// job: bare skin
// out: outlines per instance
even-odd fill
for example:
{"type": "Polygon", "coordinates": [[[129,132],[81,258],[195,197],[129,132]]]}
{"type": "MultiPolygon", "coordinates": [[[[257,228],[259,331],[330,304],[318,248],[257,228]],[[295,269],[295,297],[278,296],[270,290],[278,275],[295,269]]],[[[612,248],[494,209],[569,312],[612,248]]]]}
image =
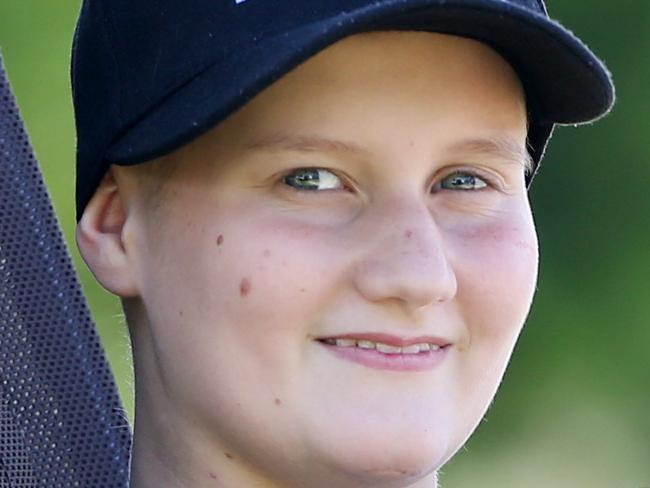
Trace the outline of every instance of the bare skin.
{"type": "Polygon", "coordinates": [[[135,167],[113,167],[90,203],[76,232],[80,251],[99,282],[123,299],[133,341],[136,371],[136,416],[131,488],[408,488],[432,488],[438,469],[463,445],[482,417],[496,391],[531,304],[537,276],[537,240],[524,182],[526,113],[523,91],[512,68],[490,48],[471,40],[429,33],[384,32],[353,36],[333,45],[281,79],[213,130],[161,160],[135,167]],[[413,371],[378,369],[333,355],[321,338],[368,332],[407,338],[428,335],[447,340],[443,360],[432,369],[413,371]],[[173,171],[154,185],[151,167],[173,164],[173,171]]]}

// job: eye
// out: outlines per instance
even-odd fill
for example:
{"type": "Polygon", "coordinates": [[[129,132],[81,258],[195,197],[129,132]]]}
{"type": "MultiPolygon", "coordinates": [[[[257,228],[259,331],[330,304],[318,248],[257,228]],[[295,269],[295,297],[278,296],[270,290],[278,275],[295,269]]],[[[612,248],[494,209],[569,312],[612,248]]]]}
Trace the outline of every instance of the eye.
{"type": "Polygon", "coordinates": [[[484,178],[470,172],[464,171],[456,171],[446,176],[434,185],[432,191],[449,190],[455,190],[466,191],[479,190],[487,187],[489,185],[484,178]]]}
{"type": "Polygon", "coordinates": [[[293,171],[283,178],[283,182],[288,185],[299,191],[309,191],[330,190],[343,189],[344,186],[340,178],[330,171],[323,168],[300,168],[293,171]]]}

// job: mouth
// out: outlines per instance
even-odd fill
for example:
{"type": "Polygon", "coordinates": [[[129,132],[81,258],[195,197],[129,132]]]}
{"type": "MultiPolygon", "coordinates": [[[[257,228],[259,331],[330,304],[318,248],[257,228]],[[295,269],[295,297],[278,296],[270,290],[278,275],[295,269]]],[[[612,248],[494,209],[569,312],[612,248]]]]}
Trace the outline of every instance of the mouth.
{"type": "Polygon", "coordinates": [[[361,333],[319,338],[317,340],[325,349],[342,359],[375,369],[399,371],[425,371],[433,369],[442,363],[452,345],[450,341],[437,337],[425,336],[406,338],[385,334],[371,333],[373,334],[361,333]]]}

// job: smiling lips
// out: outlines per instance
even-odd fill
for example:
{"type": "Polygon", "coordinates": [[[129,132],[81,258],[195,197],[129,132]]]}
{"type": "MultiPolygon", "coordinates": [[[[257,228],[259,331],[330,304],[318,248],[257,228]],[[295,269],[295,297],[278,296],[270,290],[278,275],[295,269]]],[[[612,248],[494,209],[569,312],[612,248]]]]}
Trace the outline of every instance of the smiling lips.
{"type": "Polygon", "coordinates": [[[325,348],[339,357],[372,368],[399,371],[422,371],[429,370],[439,365],[446,355],[451,343],[445,339],[429,336],[424,336],[406,339],[391,335],[374,333],[370,334],[362,333],[320,338],[318,340],[325,348]]]}

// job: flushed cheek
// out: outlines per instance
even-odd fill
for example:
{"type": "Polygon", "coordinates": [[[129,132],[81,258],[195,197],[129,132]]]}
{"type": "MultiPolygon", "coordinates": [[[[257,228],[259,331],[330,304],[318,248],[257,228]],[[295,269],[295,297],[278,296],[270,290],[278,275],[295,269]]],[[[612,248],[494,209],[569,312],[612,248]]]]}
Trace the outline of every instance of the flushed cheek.
{"type": "Polygon", "coordinates": [[[467,400],[471,398],[470,404],[475,411],[475,415],[487,407],[498,386],[530,307],[536,283],[538,258],[536,237],[532,225],[517,225],[502,223],[475,228],[454,236],[455,249],[453,253],[454,265],[458,282],[458,293],[456,299],[466,327],[466,339],[460,350],[459,373],[461,377],[459,393],[467,400]]]}
{"type": "Polygon", "coordinates": [[[521,223],[498,222],[460,230],[452,235],[452,257],[460,286],[469,297],[475,296],[477,301],[485,293],[491,302],[507,305],[514,310],[528,310],[537,278],[538,258],[537,238],[532,223],[525,220],[521,223]]]}

